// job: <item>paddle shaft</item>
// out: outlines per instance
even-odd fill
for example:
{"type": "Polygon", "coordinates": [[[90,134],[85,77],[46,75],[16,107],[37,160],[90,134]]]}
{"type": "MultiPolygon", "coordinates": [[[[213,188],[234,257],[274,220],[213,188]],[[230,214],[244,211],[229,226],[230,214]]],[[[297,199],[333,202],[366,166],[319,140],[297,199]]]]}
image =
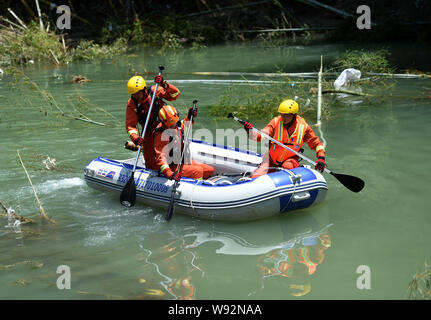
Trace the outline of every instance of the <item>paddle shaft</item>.
{"type": "MultiPolygon", "coordinates": [[[[359,192],[365,187],[365,183],[362,179],[350,175],[335,173],[325,167],[323,170],[334,177],[348,189],[354,192],[359,192]]],[[[257,129],[252,128],[257,132],[274,143],[286,149],[291,151],[295,154],[309,162],[310,164],[314,165],[314,161],[299,153],[269,136],[262,132],[257,129]]],[[[244,125],[245,121],[235,117],[231,112],[228,116],[229,118],[233,118],[244,125]]]]}
{"type": "MultiPolygon", "coordinates": [[[[182,152],[181,159],[179,166],[179,169],[181,165],[182,166],[186,148],[186,144],[188,143],[188,139],[191,129],[193,121],[193,114],[196,109],[197,105],[197,100],[194,100],[193,102],[193,106],[191,115],[189,121],[189,126],[188,126],[186,135],[184,141],[184,147],[182,152]]],[[[181,169],[176,170],[179,172],[180,170],[181,169]]]]}
{"type": "MultiPolygon", "coordinates": [[[[134,206],[136,199],[136,187],[134,179],[134,175],[139,157],[140,156],[141,146],[138,146],[137,153],[132,172],[128,181],[125,185],[120,195],[120,203],[126,207],[130,207],[134,206]]],[[[146,120],[144,127],[142,131],[141,137],[144,138],[149,120],[151,112],[155,99],[158,86],[158,82],[156,84],[152,99],[146,120]]],[[[163,66],[159,66],[159,74],[160,76],[164,68],[163,66]]]]}
{"type": "MultiPolygon", "coordinates": [[[[312,160],[308,158],[302,154],[292,149],[280,142],[274,139],[268,135],[261,131],[253,127],[252,129],[256,131],[256,132],[260,134],[264,137],[282,147],[291,151],[295,154],[302,158],[308,162],[313,165],[315,165],[315,161],[312,160]]],[[[246,122],[234,116],[233,115],[234,120],[238,121],[238,122],[243,124],[246,122]]],[[[328,174],[332,174],[332,170],[331,172],[330,170],[326,168],[324,169],[328,174]]]]}
{"type": "MultiPolygon", "coordinates": [[[[158,86],[158,83],[156,83],[150,106],[144,127],[142,131],[141,138],[144,138],[149,121],[149,120],[151,113],[151,112],[155,99],[158,86]]],[[[141,147],[139,144],[137,154],[134,164],[133,171],[132,175],[135,172],[141,149],[141,147]]],[[[158,75],[161,75],[164,68],[161,66],[159,66],[159,71],[158,75]]]]}
{"type": "MultiPolygon", "coordinates": [[[[178,174],[181,170],[182,165],[186,148],[186,144],[188,143],[188,137],[191,130],[191,128],[193,121],[193,112],[195,111],[197,104],[197,100],[193,100],[193,107],[191,115],[189,121],[189,126],[188,126],[186,135],[184,140],[184,144],[181,156],[180,162],[176,171],[178,174]]],[[[172,190],[170,202],[168,209],[168,211],[165,217],[165,220],[169,221],[171,218],[173,214],[174,210],[174,206],[175,196],[176,190],[179,184],[179,181],[175,180],[172,190]]]]}

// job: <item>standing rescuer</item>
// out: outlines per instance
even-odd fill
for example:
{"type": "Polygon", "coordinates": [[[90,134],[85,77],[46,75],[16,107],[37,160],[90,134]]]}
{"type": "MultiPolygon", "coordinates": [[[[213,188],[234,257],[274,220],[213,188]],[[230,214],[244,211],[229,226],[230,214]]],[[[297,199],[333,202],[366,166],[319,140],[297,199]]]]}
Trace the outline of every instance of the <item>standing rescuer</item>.
{"type": "Polygon", "coordinates": [[[131,140],[138,146],[142,147],[146,168],[154,170],[158,170],[155,160],[155,155],[153,139],[153,133],[158,123],[157,118],[159,111],[165,104],[162,98],[171,101],[175,100],[180,96],[180,91],[173,85],[166,82],[161,75],[157,75],[154,80],[158,85],[154,103],[151,112],[147,128],[144,138],[141,137],[137,128],[139,122],[143,128],[147,117],[155,87],[147,88],[145,80],[140,76],[135,76],[129,79],[127,86],[127,91],[131,96],[127,103],[126,116],[126,130],[129,135],[131,140]]]}
{"type": "MultiPolygon", "coordinates": [[[[298,103],[294,100],[289,99],[282,102],[279,106],[278,111],[280,115],[272,119],[262,131],[281,143],[294,150],[299,153],[305,141],[311,149],[316,151],[317,160],[315,164],[315,169],[323,172],[325,165],[325,152],[324,147],[321,141],[304,119],[298,115],[299,109],[298,103]]],[[[285,169],[292,169],[300,166],[299,157],[292,152],[274,143],[270,143],[269,152],[264,155],[261,164],[254,172],[250,178],[254,178],[274,171],[273,167],[281,167],[285,169]]],[[[258,142],[262,140],[262,136],[254,130],[250,131],[253,127],[252,122],[246,121],[244,127],[248,134],[249,138],[258,142]]]]}
{"type": "Polygon", "coordinates": [[[176,109],[168,105],[164,105],[159,112],[159,117],[160,123],[154,133],[154,142],[156,157],[156,163],[160,171],[165,177],[179,181],[182,176],[197,179],[205,179],[209,177],[215,172],[212,166],[194,161],[190,162],[184,156],[184,163],[181,168],[180,172],[176,173],[179,164],[181,160],[181,156],[184,149],[184,128],[190,125],[190,119],[193,114],[193,121],[197,114],[197,109],[190,108],[186,117],[181,121],[179,121],[179,115],[176,109]]]}

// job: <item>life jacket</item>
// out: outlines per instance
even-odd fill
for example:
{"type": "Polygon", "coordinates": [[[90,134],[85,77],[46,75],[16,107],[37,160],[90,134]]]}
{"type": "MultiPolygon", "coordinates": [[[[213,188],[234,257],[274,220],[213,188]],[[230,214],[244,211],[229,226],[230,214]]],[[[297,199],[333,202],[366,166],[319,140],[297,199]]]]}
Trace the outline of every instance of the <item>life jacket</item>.
{"type": "MultiPolygon", "coordinates": [[[[177,155],[181,156],[184,149],[184,133],[182,128],[181,127],[181,123],[179,120],[176,127],[175,127],[176,132],[175,136],[169,135],[169,140],[168,142],[170,145],[175,137],[176,141],[174,144],[173,142],[173,148],[170,148],[169,153],[169,158],[173,160],[174,154],[177,155]]],[[[162,135],[165,130],[169,130],[159,124],[155,130],[154,131],[154,136],[159,131],[162,135]]],[[[178,164],[180,161],[180,159],[174,159],[176,160],[174,164],[178,164]]],[[[172,163],[167,164],[171,166],[172,163]]],[[[170,129],[174,129],[175,128],[170,128],[170,129]]]]}
{"type": "MultiPolygon", "coordinates": [[[[279,142],[300,153],[303,145],[303,139],[308,125],[304,119],[298,115],[296,117],[296,127],[291,137],[288,133],[288,128],[285,128],[281,116],[277,117],[276,126],[273,138],[279,142]]],[[[281,165],[284,161],[288,159],[296,156],[296,154],[289,150],[282,147],[275,143],[271,142],[269,152],[270,157],[274,164],[281,165]]]]}
{"type": "MultiPolygon", "coordinates": [[[[153,92],[147,87],[145,88],[146,92],[146,98],[139,103],[138,100],[131,96],[132,101],[135,103],[136,107],[136,112],[138,115],[138,120],[142,127],[145,125],[146,117],[147,119],[148,112],[151,102],[153,92]]],[[[160,109],[165,105],[165,102],[161,99],[155,96],[155,100],[151,111],[151,118],[156,119],[157,119],[158,114],[160,109]]]]}

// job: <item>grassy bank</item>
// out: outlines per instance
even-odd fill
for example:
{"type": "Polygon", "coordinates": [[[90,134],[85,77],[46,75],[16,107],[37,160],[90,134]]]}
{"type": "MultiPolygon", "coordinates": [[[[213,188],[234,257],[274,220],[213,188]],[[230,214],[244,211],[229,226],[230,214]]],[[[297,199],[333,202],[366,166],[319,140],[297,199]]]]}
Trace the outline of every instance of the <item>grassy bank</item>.
{"type": "Polygon", "coordinates": [[[76,47],[70,48],[65,45],[64,37],[51,31],[41,30],[39,26],[36,22],[32,22],[27,25],[27,28],[17,29],[11,30],[4,28],[0,30],[0,67],[5,68],[39,62],[45,63],[64,64],[74,61],[85,60],[90,60],[98,58],[112,58],[127,52],[127,42],[124,38],[120,38],[108,45],[100,45],[91,40],[81,40],[76,47]]]}
{"type": "Polygon", "coordinates": [[[50,31],[42,30],[36,21],[31,22],[25,27],[9,29],[4,27],[0,29],[0,67],[6,69],[10,67],[38,63],[66,64],[71,62],[82,61],[104,58],[115,58],[128,52],[144,49],[148,47],[155,47],[160,54],[172,50],[198,50],[204,48],[204,38],[195,32],[196,30],[188,23],[174,24],[168,17],[159,21],[164,24],[163,30],[149,21],[136,19],[131,27],[127,25],[109,25],[101,31],[100,41],[82,39],[78,42],[74,43],[60,34],[50,31]],[[182,31],[174,33],[173,29],[178,29],[182,31]]]}

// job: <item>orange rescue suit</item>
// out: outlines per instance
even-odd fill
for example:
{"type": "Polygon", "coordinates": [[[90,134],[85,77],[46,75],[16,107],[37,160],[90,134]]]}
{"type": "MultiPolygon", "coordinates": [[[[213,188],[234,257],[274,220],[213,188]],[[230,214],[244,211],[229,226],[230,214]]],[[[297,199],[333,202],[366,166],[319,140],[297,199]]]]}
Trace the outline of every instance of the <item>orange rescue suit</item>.
{"type": "MultiPolygon", "coordinates": [[[[325,157],[325,151],[322,142],[303,118],[296,114],[295,120],[289,125],[284,125],[281,116],[273,118],[262,131],[270,136],[274,139],[284,144],[295,151],[299,152],[305,141],[311,149],[316,151],[316,157],[320,156],[325,157]]],[[[262,163],[257,170],[253,173],[252,178],[271,172],[270,167],[282,167],[286,169],[292,169],[299,166],[299,157],[292,152],[272,142],[270,144],[269,153],[265,154],[263,158],[262,163]]],[[[254,131],[250,131],[250,139],[258,141],[262,141],[262,136],[254,131]]]]}
{"type": "MultiPolygon", "coordinates": [[[[156,98],[152,108],[146,131],[144,138],[145,141],[142,149],[144,156],[146,168],[154,170],[159,170],[155,162],[155,156],[153,140],[153,133],[158,123],[157,118],[159,110],[165,104],[162,98],[171,101],[175,100],[180,96],[180,91],[173,84],[167,84],[166,88],[158,86],[156,94],[156,98]]],[[[143,129],[155,89],[153,85],[151,89],[145,88],[146,96],[140,101],[135,101],[132,97],[127,101],[126,116],[126,130],[133,142],[136,142],[140,136],[137,126],[138,122],[139,122],[143,129]]]]}
{"type": "MultiPolygon", "coordinates": [[[[156,158],[156,165],[164,175],[168,178],[178,169],[178,166],[184,146],[184,125],[189,123],[187,116],[181,123],[181,125],[173,129],[166,129],[160,124],[156,129],[154,135],[154,143],[156,158]],[[174,130],[165,135],[164,134],[165,130],[174,130]],[[172,143],[173,148],[169,149],[168,143],[172,143]],[[169,164],[168,159],[169,158],[173,160],[169,164]]],[[[194,161],[189,164],[186,163],[187,159],[184,156],[184,163],[181,168],[181,176],[197,179],[206,179],[214,174],[214,169],[212,166],[194,161]]]]}

